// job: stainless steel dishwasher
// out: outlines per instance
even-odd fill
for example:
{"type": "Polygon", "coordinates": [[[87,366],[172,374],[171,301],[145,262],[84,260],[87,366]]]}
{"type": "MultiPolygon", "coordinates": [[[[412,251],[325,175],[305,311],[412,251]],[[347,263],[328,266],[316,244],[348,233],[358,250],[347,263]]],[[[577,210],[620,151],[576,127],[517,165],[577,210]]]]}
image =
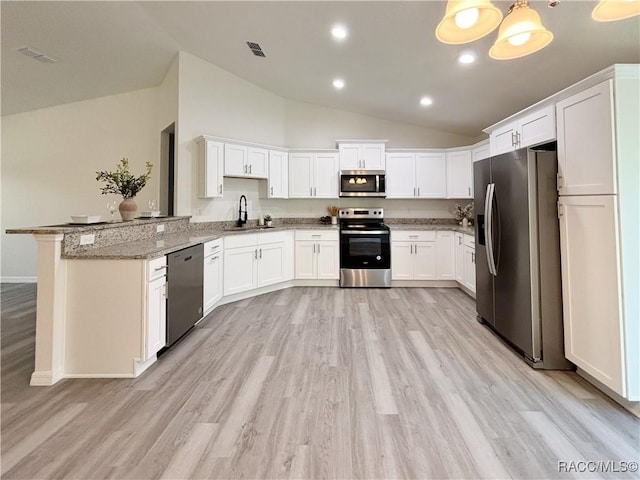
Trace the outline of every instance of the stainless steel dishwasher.
{"type": "Polygon", "coordinates": [[[169,347],[183,336],[202,318],[203,308],[203,266],[204,246],[200,244],[171,253],[167,255],[167,335],[166,346],[169,347]]]}

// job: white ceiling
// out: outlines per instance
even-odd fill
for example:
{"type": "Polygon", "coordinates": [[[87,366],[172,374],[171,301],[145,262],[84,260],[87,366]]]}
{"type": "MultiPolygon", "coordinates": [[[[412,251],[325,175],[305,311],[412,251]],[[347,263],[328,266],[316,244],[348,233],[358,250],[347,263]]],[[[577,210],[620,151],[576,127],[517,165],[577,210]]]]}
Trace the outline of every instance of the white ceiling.
{"type": "MultiPolygon", "coordinates": [[[[333,2],[326,1],[286,2],[25,2],[1,2],[2,50],[2,115],[10,114],[158,85],[178,50],[186,51],[286,98],[332,107],[477,137],[483,128],[613,63],[640,63],[640,17],[609,23],[592,22],[589,14],[596,3],[564,0],[554,9],[547,8],[547,1],[530,1],[540,14],[544,25],[556,35],[551,45],[536,54],[510,61],[491,60],[487,53],[498,32],[466,46],[441,45],[435,38],[434,29],[444,12],[446,1],[416,2],[333,2]],[[44,64],[15,52],[26,44],[58,59],[56,64],[44,64]],[[349,27],[349,37],[342,43],[335,42],[328,31],[337,21],[349,27]],[[470,48],[478,54],[478,62],[464,67],[454,61],[459,51],[470,48]],[[259,42],[267,58],[254,57],[244,42],[259,42]],[[330,84],[337,75],[345,79],[346,87],[338,93],[330,84]],[[425,109],[417,103],[422,95],[432,96],[435,104],[425,109]]],[[[493,2],[505,13],[511,2],[493,2]]]]}

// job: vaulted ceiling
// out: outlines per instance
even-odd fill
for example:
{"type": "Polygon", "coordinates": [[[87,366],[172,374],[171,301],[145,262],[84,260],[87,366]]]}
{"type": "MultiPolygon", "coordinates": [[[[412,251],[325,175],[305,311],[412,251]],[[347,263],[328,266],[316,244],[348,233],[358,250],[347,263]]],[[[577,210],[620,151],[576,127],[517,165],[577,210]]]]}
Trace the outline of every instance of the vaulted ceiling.
{"type": "MultiPolygon", "coordinates": [[[[151,2],[1,2],[2,40],[2,115],[11,114],[159,85],[178,50],[189,52],[282,97],[476,137],[485,127],[613,63],[640,63],[640,17],[609,23],[596,23],[590,14],[596,2],[566,1],[551,10],[546,0],[529,2],[541,15],[543,24],[555,34],[554,41],[546,48],[525,58],[507,61],[491,60],[487,53],[498,32],[465,46],[441,45],[433,33],[447,6],[445,1],[338,2],[322,1],[236,2],[151,2]],[[43,63],[16,52],[27,45],[58,59],[56,63],[43,63]],[[345,25],[350,33],[343,42],[335,42],[329,31],[336,22],[345,25]],[[471,48],[479,59],[472,65],[457,64],[457,54],[471,48]],[[245,42],[259,42],[267,57],[254,57],[245,42]],[[334,77],[342,77],[347,85],[339,92],[332,87],[334,77]],[[424,94],[433,98],[433,105],[423,108],[418,102],[424,94]]],[[[511,2],[493,2],[505,13],[511,2]]]]}

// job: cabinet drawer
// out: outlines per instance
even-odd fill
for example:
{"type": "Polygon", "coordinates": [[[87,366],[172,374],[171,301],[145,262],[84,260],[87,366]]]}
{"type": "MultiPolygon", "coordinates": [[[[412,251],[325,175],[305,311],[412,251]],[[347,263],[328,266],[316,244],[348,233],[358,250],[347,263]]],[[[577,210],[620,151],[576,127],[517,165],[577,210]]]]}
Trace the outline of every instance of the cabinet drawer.
{"type": "Polygon", "coordinates": [[[204,243],[204,257],[207,257],[216,253],[220,253],[222,249],[222,239],[217,239],[204,243]]]}
{"type": "Polygon", "coordinates": [[[313,241],[326,240],[333,240],[337,241],[339,237],[339,233],[337,229],[329,231],[313,230],[295,230],[295,240],[309,240],[313,241]]]}
{"type": "Polygon", "coordinates": [[[162,256],[154,259],[147,262],[147,280],[150,281],[163,276],[166,274],[166,257],[162,256]]]}
{"type": "Polygon", "coordinates": [[[263,245],[267,244],[274,243],[284,242],[286,237],[285,232],[279,231],[281,232],[274,232],[262,233],[258,234],[257,239],[258,245],[263,245]]]}
{"type": "Polygon", "coordinates": [[[465,234],[463,236],[464,245],[475,249],[475,237],[471,235],[465,234]]]}
{"type": "Polygon", "coordinates": [[[245,234],[243,235],[235,235],[229,236],[224,238],[224,249],[235,248],[251,246],[257,246],[257,234],[245,234]]]}
{"type": "Polygon", "coordinates": [[[391,231],[391,241],[436,241],[437,231],[434,230],[430,231],[391,231]]]}

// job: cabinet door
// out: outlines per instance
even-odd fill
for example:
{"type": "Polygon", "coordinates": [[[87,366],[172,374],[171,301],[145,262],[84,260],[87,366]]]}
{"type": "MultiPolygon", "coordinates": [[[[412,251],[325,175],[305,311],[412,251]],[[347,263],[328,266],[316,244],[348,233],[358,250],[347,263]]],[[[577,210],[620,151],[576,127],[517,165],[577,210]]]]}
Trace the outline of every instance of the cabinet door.
{"type": "Polygon", "coordinates": [[[321,240],[316,243],[316,259],[317,263],[316,270],[318,279],[324,279],[331,280],[339,278],[339,245],[338,241],[326,240],[321,240]]]}
{"type": "Polygon", "coordinates": [[[247,155],[247,165],[248,175],[252,177],[263,178],[268,178],[269,151],[265,149],[253,147],[249,147],[247,155]]]}
{"type": "Polygon", "coordinates": [[[313,153],[291,153],[289,156],[289,198],[311,198],[313,194],[312,186],[313,184],[313,153]]]}
{"type": "Polygon", "coordinates": [[[518,127],[517,138],[518,148],[521,148],[554,140],[556,136],[555,107],[551,105],[526,115],[517,121],[518,127]]]}
{"type": "Polygon", "coordinates": [[[391,260],[392,280],[413,280],[413,242],[397,241],[391,241],[391,260]]]}
{"type": "Polygon", "coordinates": [[[455,268],[456,276],[455,278],[457,282],[464,285],[465,283],[465,253],[464,255],[465,247],[463,241],[463,234],[456,232],[454,241],[455,245],[455,268]]]}
{"type": "Polygon", "coordinates": [[[473,191],[472,187],[473,181],[473,165],[471,155],[471,151],[467,150],[447,153],[447,198],[473,198],[473,191]]]}
{"type": "Polygon", "coordinates": [[[229,176],[245,176],[248,174],[247,167],[247,158],[248,148],[245,146],[230,144],[224,144],[224,175],[229,176]]]}
{"type": "Polygon", "coordinates": [[[357,170],[362,169],[361,153],[361,149],[359,144],[339,144],[339,170],[357,170]]]}
{"type": "Polygon", "coordinates": [[[608,80],[560,102],[556,105],[558,125],[558,149],[559,191],[561,195],[578,195],[617,194],[615,152],[614,145],[613,96],[612,81],[608,80]]]}
{"type": "Polygon", "coordinates": [[[285,247],[284,242],[275,243],[258,246],[258,273],[257,286],[260,287],[279,283],[285,280],[285,260],[284,262],[285,253],[284,249],[285,247]]]}
{"type": "Polygon", "coordinates": [[[198,198],[214,198],[223,196],[223,173],[224,143],[205,140],[199,144],[200,152],[199,151],[198,173],[198,198]]]}
{"type": "Polygon", "coordinates": [[[268,198],[288,198],[288,156],[286,152],[274,151],[269,151],[269,158],[268,192],[267,195],[268,198]]]}
{"type": "Polygon", "coordinates": [[[257,283],[257,246],[250,246],[230,249],[225,249],[224,256],[224,296],[244,292],[255,288],[257,283]]]}
{"type": "Polygon", "coordinates": [[[470,290],[475,293],[476,285],[475,258],[475,248],[467,246],[464,246],[464,285],[470,290]]]}
{"type": "Polygon", "coordinates": [[[515,139],[516,137],[517,126],[516,122],[513,122],[493,131],[490,135],[490,152],[491,156],[495,156],[504,153],[512,151],[516,149],[515,139]]]}
{"type": "Polygon", "coordinates": [[[455,280],[455,253],[454,232],[450,231],[437,231],[436,250],[436,279],[441,280],[455,280]]]}
{"type": "Polygon", "coordinates": [[[491,156],[490,151],[490,147],[489,143],[486,144],[478,147],[472,150],[472,161],[474,162],[488,158],[491,156]]]}
{"type": "Polygon", "coordinates": [[[339,182],[338,157],[338,153],[318,153],[314,155],[314,175],[315,183],[313,187],[314,198],[338,198],[338,186],[339,182]]]}
{"type": "Polygon", "coordinates": [[[415,154],[411,153],[387,153],[386,170],[386,188],[387,198],[415,198],[416,194],[415,171],[415,154]]]}
{"type": "Polygon", "coordinates": [[[416,242],[413,247],[414,249],[413,261],[414,265],[414,280],[436,280],[436,242],[416,242]]]}
{"type": "Polygon", "coordinates": [[[163,276],[152,281],[147,284],[147,313],[146,324],[145,347],[145,360],[147,360],[155,355],[166,343],[166,284],[165,277],[163,276]]]}
{"type": "Polygon", "coordinates": [[[295,241],[295,279],[313,279],[317,278],[316,246],[316,242],[312,241],[303,241],[295,241]]]}
{"type": "Polygon", "coordinates": [[[565,357],[624,398],[626,394],[623,378],[623,352],[619,253],[618,249],[617,210],[614,196],[584,196],[580,197],[561,197],[559,204],[563,304],[565,357]]]}
{"type": "Polygon", "coordinates": [[[379,144],[362,144],[361,148],[362,168],[369,170],[385,170],[385,144],[379,144]]]}
{"type": "Polygon", "coordinates": [[[216,253],[209,256],[204,259],[204,272],[203,297],[204,313],[207,314],[222,297],[222,264],[221,253],[216,253]]]}
{"type": "Polygon", "coordinates": [[[415,170],[416,192],[418,197],[423,198],[447,198],[446,152],[435,152],[433,153],[415,153],[415,170]]]}

